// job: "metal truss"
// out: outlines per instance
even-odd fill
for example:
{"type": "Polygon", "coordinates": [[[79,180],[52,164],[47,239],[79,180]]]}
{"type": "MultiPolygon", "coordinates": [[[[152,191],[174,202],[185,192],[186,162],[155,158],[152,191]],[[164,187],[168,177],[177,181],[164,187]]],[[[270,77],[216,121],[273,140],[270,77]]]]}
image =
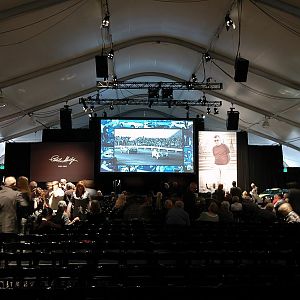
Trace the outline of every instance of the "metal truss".
{"type": "Polygon", "coordinates": [[[112,81],[97,81],[97,89],[143,89],[156,88],[160,89],[167,88],[175,90],[220,90],[224,87],[222,83],[210,82],[202,83],[189,81],[175,82],[141,82],[119,81],[114,80],[112,81]]]}
{"type": "Polygon", "coordinates": [[[85,105],[139,105],[143,105],[151,107],[152,106],[169,106],[167,107],[176,106],[186,106],[184,107],[193,106],[219,107],[222,106],[222,101],[209,101],[202,98],[197,100],[186,100],[164,99],[137,99],[133,98],[115,99],[100,99],[98,98],[94,99],[91,97],[86,98],[79,98],[79,103],[85,105]]]}

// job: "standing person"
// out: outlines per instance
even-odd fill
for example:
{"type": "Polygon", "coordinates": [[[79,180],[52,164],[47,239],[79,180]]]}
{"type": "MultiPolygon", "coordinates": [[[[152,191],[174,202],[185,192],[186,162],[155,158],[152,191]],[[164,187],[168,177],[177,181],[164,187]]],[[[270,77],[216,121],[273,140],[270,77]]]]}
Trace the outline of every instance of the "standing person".
{"type": "Polygon", "coordinates": [[[224,144],[219,135],[215,135],[214,138],[215,145],[214,145],[212,150],[214,158],[214,162],[215,164],[218,168],[218,181],[219,183],[223,182],[222,176],[222,172],[223,166],[226,166],[230,161],[230,151],[229,147],[225,144],[224,144]]]}
{"type": "Polygon", "coordinates": [[[230,193],[232,197],[234,196],[238,196],[241,201],[242,195],[242,191],[240,187],[238,187],[236,181],[232,181],[232,187],[230,189],[230,193]]]}
{"type": "Polygon", "coordinates": [[[34,203],[32,200],[31,195],[31,191],[29,185],[29,181],[27,177],[25,176],[18,176],[16,184],[17,190],[22,193],[21,194],[23,198],[27,203],[27,205],[26,206],[22,206],[18,205],[17,209],[18,231],[20,232],[25,229],[26,226],[27,228],[27,223],[29,216],[33,213],[34,209],[34,203]]]}
{"type": "Polygon", "coordinates": [[[0,232],[5,233],[17,233],[17,206],[26,207],[28,203],[22,196],[21,192],[16,191],[16,180],[14,176],[10,176],[5,178],[4,185],[0,187],[0,232]]]}
{"type": "Polygon", "coordinates": [[[79,217],[80,221],[85,221],[87,216],[88,209],[90,205],[91,198],[88,192],[86,189],[83,181],[78,181],[76,185],[75,191],[74,191],[72,196],[68,205],[67,212],[70,217],[71,215],[71,219],[73,219],[77,217],[79,217]]]}
{"type": "Polygon", "coordinates": [[[192,223],[195,219],[197,215],[197,211],[196,202],[198,195],[197,191],[198,187],[196,182],[191,182],[189,185],[187,190],[183,195],[182,199],[184,203],[184,209],[189,215],[190,220],[192,223]]]}

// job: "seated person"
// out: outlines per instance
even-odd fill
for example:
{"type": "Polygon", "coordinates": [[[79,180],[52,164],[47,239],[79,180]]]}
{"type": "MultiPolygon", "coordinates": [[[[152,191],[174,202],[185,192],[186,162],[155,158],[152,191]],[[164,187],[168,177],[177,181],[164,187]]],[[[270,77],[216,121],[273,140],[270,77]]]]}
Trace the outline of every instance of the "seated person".
{"type": "Polygon", "coordinates": [[[181,200],[176,200],[174,206],[175,207],[170,208],[167,213],[166,216],[166,224],[169,225],[174,225],[189,226],[190,224],[190,220],[189,215],[184,209],[184,202],[181,200]]]}
{"type": "Polygon", "coordinates": [[[293,209],[290,203],[286,202],[284,203],[282,203],[278,208],[278,212],[284,217],[284,221],[287,223],[296,223],[300,222],[300,217],[293,209]]]}
{"type": "Polygon", "coordinates": [[[36,233],[53,233],[59,231],[62,227],[62,226],[53,222],[52,221],[53,213],[53,209],[49,207],[45,207],[42,211],[38,216],[33,227],[33,232],[36,233]]]}
{"type": "Polygon", "coordinates": [[[91,200],[89,209],[87,213],[87,215],[86,222],[89,224],[101,224],[106,221],[106,218],[101,209],[99,201],[94,199],[95,200],[91,200]]]}
{"type": "Polygon", "coordinates": [[[58,207],[57,211],[53,217],[52,218],[52,222],[61,226],[62,227],[64,227],[66,225],[71,225],[75,223],[77,221],[79,221],[79,217],[75,217],[72,221],[70,220],[67,211],[67,205],[65,201],[63,200],[62,200],[58,202],[58,207]]]}
{"type": "Polygon", "coordinates": [[[204,221],[215,222],[219,222],[218,207],[218,206],[215,201],[211,201],[210,205],[209,203],[208,211],[201,212],[200,216],[195,220],[198,221],[204,221]]]}

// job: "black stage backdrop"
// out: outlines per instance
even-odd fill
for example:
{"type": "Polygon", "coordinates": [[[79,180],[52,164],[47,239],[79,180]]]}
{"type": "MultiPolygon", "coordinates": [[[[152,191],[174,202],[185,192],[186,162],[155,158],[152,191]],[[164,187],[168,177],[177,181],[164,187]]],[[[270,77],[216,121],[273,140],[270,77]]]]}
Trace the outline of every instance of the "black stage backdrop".
{"type": "MultiPolygon", "coordinates": [[[[247,132],[237,132],[238,154],[237,160],[238,164],[238,185],[244,190],[249,190],[252,181],[257,184],[260,192],[265,188],[276,187],[285,187],[283,168],[282,146],[249,146],[247,132]]],[[[101,176],[95,172],[95,181],[96,185],[105,190],[106,188],[111,191],[113,186],[114,180],[120,179],[123,184],[123,188],[132,187],[135,185],[145,192],[150,189],[158,190],[163,182],[177,181],[183,185],[185,185],[192,180],[198,181],[193,173],[188,176],[182,176],[182,174],[169,174],[160,176],[159,174],[141,176],[142,174],[105,174],[101,176]]],[[[31,143],[6,143],[5,158],[5,165],[4,176],[19,176],[23,175],[30,178],[30,155],[31,143]]],[[[78,141],[78,139],[82,141],[95,140],[95,133],[87,134],[89,130],[74,130],[74,135],[64,131],[54,130],[56,132],[48,132],[48,136],[44,136],[43,141],[78,141]]],[[[289,176],[288,181],[293,181],[289,176]]]]}
{"type": "MultiPolygon", "coordinates": [[[[283,161],[282,146],[252,146],[248,145],[249,159],[249,183],[254,182],[258,187],[258,192],[261,192],[267,188],[280,187],[284,187],[283,166],[283,161]]],[[[246,189],[249,190],[250,186],[246,189]]]]}
{"type": "Polygon", "coordinates": [[[248,147],[248,136],[247,132],[238,132],[237,135],[237,182],[238,186],[243,190],[241,191],[248,190],[249,188],[249,167],[248,160],[249,162],[248,156],[249,158],[248,147]]]}

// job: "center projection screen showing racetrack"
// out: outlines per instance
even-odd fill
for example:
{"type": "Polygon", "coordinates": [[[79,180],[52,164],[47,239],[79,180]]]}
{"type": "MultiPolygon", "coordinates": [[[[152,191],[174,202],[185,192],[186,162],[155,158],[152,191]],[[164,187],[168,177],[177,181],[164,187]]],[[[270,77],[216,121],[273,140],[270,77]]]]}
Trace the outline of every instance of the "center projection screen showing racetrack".
{"type": "Polygon", "coordinates": [[[227,132],[205,131],[199,131],[198,135],[199,167],[199,191],[204,193],[207,192],[213,192],[218,186],[221,182],[225,191],[229,190],[232,185],[232,181],[237,181],[237,143],[236,132],[227,132]]]}
{"type": "Polygon", "coordinates": [[[180,119],[172,120],[153,119],[149,120],[139,119],[100,119],[100,128],[101,132],[100,137],[100,172],[126,172],[183,173],[194,173],[194,147],[193,143],[194,139],[194,128],[193,120],[180,119]]]}

